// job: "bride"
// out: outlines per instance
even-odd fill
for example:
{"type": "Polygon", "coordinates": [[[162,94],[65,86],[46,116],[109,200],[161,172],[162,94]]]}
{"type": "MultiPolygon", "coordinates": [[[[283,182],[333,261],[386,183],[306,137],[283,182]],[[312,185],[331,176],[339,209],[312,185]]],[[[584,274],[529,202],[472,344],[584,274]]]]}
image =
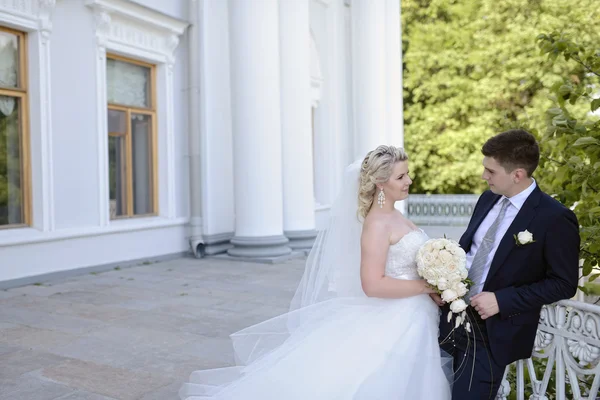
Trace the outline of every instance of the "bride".
{"type": "Polygon", "coordinates": [[[419,248],[429,237],[393,207],[395,202],[406,198],[412,181],[408,174],[408,158],[403,149],[391,146],[379,146],[362,160],[351,165],[346,170],[342,189],[332,208],[330,220],[326,229],[320,233],[307,260],[305,271],[288,313],[247,328],[231,336],[238,366],[193,372],[179,392],[180,398],[188,400],[210,399],[215,400],[335,400],[450,399],[451,359],[442,358],[438,344],[439,308],[429,295],[432,291],[417,274],[415,258],[419,248]]]}

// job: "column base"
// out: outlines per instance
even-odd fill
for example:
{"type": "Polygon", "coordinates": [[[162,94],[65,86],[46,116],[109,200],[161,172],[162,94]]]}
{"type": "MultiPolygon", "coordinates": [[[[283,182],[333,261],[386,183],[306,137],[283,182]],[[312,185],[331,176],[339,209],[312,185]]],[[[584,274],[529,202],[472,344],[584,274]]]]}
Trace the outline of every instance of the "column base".
{"type": "Polygon", "coordinates": [[[284,231],[285,236],[289,239],[289,247],[294,250],[303,251],[307,254],[309,253],[313,246],[318,233],[316,230],[301,230],[296,231],[284,231]]]}
{"type": "Polygon", "coordinates": [[[204,235],[204,239],[205,245],[204,254],[208,256],[214,255],[226,252],[234,246],[230,243],[231,238],[235,235],[232,231],[231,233],[224,233],[212,235],[204,235]]]}
{"type": "Polygon", "coordinates": [[[278,236],[254,237],[242,237],[236,236],[231,239],[231,243],[234,247],[226,252],[233,257],[243,257],[252,259],[280,257],[289,255],[292,251],[288,244],[289,244],[289,240],[284,236],[276,235],[278,236]]]}
{"type": "Polygon", "coordinates": [[[244,262],[256,263],[265,264],[278,264],[286,262],[290,260],[299,259],[305,259],[307,254],[303,251],[293,251],[286,255],[274,257],[254,257],[234,256],[230,256],[228,253],[215,255],[210,257],[211,258],[222,260],[244,262]]]}

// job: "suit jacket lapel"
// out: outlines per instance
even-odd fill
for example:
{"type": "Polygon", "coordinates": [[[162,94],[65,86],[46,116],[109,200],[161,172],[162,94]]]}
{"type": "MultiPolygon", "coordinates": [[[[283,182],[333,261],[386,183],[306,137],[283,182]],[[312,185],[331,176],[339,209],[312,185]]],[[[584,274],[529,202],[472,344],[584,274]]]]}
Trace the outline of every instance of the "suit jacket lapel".
{"type": "Polygon", "coordinates": [[[514,235],[526,229],[536,213],[535,208],[538,206],[542,192],[537,186],[527,199],[521,208],[500,242],[493,259],[486,280],[484,287],[487,285],[490,280],[498,271],[511,251],[517,246],[515,242],[514,235]]]}
{"type": "Polygon", "coordinates": [[[460,243],[461,247],[467,252],[468,252],[472,243],[473,238],[479,227],[485,218],[501,196],[493,194],[487,203],[483,206],[481,211],[476,215],[473,216],[474,220],[473,221],[472,227],[469,227],[469,234],[464,237],[464,243],[460,243]]]}

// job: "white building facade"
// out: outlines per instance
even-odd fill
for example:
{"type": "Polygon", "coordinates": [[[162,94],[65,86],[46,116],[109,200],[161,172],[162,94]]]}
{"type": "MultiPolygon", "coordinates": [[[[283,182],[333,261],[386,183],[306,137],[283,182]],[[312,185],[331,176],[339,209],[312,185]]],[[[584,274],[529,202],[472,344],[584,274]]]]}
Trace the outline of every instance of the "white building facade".
{"type": "Polygon", "coordinates": [[[187,254],[263,261],[285,259],[310,247],[338,189],[343,168],[379,144],[403,144],[402,119],[400,0],[0,0],[0,287],[15,286],[82,269],[98,269],[187,254]]]}

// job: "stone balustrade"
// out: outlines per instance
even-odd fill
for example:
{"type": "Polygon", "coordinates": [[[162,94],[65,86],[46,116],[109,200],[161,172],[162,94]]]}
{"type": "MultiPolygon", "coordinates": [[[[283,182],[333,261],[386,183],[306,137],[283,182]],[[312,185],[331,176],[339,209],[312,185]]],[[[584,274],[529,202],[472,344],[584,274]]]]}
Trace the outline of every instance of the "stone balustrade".
{"type": "Polygon", "coordinates": [[[496,400],[504,400],[512,398],[519,400],[531,399],[540,400],[554,399],[559,400],[571,399],[576,400],[584,399],[591,400],[597,399],[600,385],[600,306],[576,301],[566,300],[543,308],[541,315],[532,358],[525,360],[520,360],[508,367],[496,400]]]}
{"type": "Polygon", "coordinates": [[[431,195],[413,194],[407,199],[408,213],[409,218],[417,225],[466,227],[467,226],[478,198],[478,195],[431,195]]]}

